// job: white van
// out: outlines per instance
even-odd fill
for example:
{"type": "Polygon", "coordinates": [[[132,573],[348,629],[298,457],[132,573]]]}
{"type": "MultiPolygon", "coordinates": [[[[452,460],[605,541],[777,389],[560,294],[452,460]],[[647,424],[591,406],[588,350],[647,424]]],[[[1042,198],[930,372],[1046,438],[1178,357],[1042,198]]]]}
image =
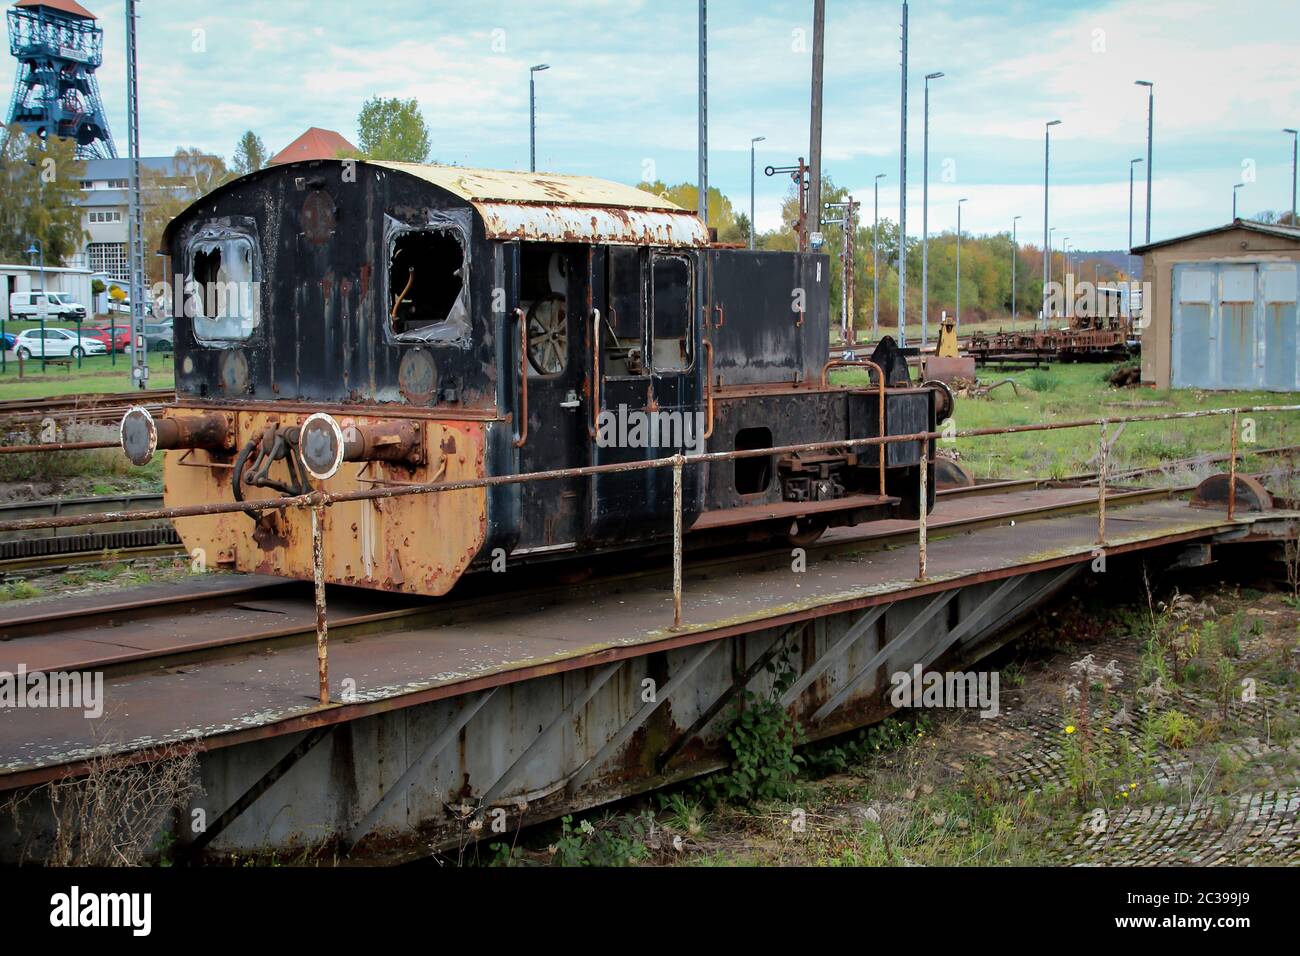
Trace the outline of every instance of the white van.
{"type": "Polygon", "coordinates": [[[74,321],[86,318],[86,307],[74,301],[65,293],[52,292],[46,293],[41,290],[33,290],[29,292],[15,292],[10,295],[10,315],[12,319],[36,320],[40,318],[43,306],[47,320],[59,320],[74,321]]]}

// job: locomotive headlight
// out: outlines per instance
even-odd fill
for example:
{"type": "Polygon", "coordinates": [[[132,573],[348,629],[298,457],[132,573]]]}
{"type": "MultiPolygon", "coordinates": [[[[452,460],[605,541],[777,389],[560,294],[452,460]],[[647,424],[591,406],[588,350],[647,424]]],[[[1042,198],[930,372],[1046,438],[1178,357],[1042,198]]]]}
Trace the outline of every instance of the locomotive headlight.
{"type": "Polygon", "coordinates": [[[152,415],[145,407],[133,406],[125,414],[120,425],[120,443],[128,459],[137,466],[145,465],[151,460],[157,448],[158,438],[157,426],[152,415]]]}
{"type": "Polygon", "coordinates": [[[345,438],[342,430],[338,423],[331,415],[318,412],[309,416],[301,425],[299,445],[302,461],[308,473],[317,480],[325,480],[335,475],[344,460],[345,438]]]}

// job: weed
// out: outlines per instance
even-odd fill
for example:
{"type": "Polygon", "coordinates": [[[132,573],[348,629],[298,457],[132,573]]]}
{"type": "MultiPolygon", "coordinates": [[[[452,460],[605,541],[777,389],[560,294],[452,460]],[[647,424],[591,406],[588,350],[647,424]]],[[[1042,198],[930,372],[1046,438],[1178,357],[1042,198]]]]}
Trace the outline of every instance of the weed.
{"type": "Polygon", "coordinates": [[[1038,393],[1055,391],[1060,386],[1060,382],[1050,370],[1042,369],[1036,369],[1027,374],[1025,381],[1029,388],[1038,393]]]}
{"type": "Polygon", "coordinates": [[[1159,716],[1157,727],[1161,740],[1167,745],[1176,749],[1182,749],[1188,746],[1198,738],[1201,729],[1195,719],[1176,709],[1172,709],[1159,716]]]}
{"type": "Polygon", "coordinates": [[[713,801],[724,800],[744,802],[780,799],[788,794],[804,760],[794,751],[803,741],[803,729],[780,702],[780,697],[794,680],[794,671],[788,659],[791,650],[788,646],[770,661],[766,669],[773,676],[769,695],[761,696],[747,689],[743,691],[739,703],[729,712],[725,738],[732,755],[729,770],[707,777],[701,784],[703,792],[713,801]]]}
{"type": "Polygon", "coordinates": [[[700,836],[705,832],[708,816],[701,801],[690,799],[679,791],[665,796],[660,794],[658,798],[661,811],[661,820],[666,827],[678,833],[693,837],[700,836]]]}
{"type": "Polygon", "coordinates": [[[609,814],[595,824],[585,818],[575,826],[571,815],[564,816],[561,821],[561,835],[551,847],[554,864],[562,866],[615,866],[634,865],[647,859],[651,854],[645,838],[648,830],[647,817],[609,814]]]}
{"type": "Polygon", "coordinates": [[[15,580],[0,588],[0,602],[29,599],[42,595],[42,590],[26,580],[15,580]]]}

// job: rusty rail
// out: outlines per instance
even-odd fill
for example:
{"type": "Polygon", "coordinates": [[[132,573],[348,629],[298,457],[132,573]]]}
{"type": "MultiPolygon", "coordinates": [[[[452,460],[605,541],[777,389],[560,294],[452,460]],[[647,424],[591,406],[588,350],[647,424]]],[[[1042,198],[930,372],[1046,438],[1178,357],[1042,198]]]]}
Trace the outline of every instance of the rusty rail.
{"type": "MultiPolygon", "coordinates": [[[[870,360],[860,360],[830,359],[821,370],[820,383],[823,388],[828,387],[828,374],[831,369],[837,367],[866,367],[876,372],[878,392],[878,434],[884,437],[886,430],[886,384],[883,369],[876,363],[870,360]]],[[[884,443],[879,448],[878,468],[880,473],[879,484],[879,493],[882,498],[886,495],[885,465],[886,453],[884,443]]]]}
{"type": "MultiPolygon", "coordinates": [[[[883,455],[885,445],[906,442],[919,443],[922,449],[920,475],[920,514],[918,522],[918,579],[927,579],[928,443],[945,435],[937,431],[809,443],[761,449],[752,449],[671,456],[649,460],[585,466],[513,475],[502,475],[334,493],[318,490],[304,495],[217,504],[30,519],[0,522],[0,533],[81,525],[189,517],[288,508],[311,509],[320,703],[329,704],[328,665],[328,624],[326,611],[323,530],[325,509],[336,503],[382,499],[665,467],[673,467],[673,630],[682,628],[683,501],[682,474],[685,466],[719,461],[845,448],[879,446],[883,455]]],[[[1099,544],[1104,544],[1106,469],[1110,450],[1105,440],[1108,427],[1117,423],[1166,421],[1231,415],[1229,519],[1234,517],[1238,419],[1240,414],[1300,411],[1300,404],[1237,407],[1141,416],[1130,416],[956,431],[945,437],[977,437],[1087,427],[1101,427],[1098,509],[1099,544]]],[[[58,450],[50,446],[36,446],[37,450],[58,450]]]]}
{"type": "Polygon", "coordinates": [[[1238,413],[1234,409],[1231,420],[1230,445],[1230,470],[1227,513],[1230,520],[1235,517],[1236,492],[1238,423],[1238,413]]]}
{"type": "Polygon", "coordinates": [[[0,454],[25,454],[49,452],[117,448],[121,448],[120,441],[83,441],[81,442],[58,442],[20,445],[0,446],[0,454]]]}
{"type": "Polygon", "coordinates": [[[602,379],[601,370],[601,337],[600,318],[601,314],[599,309],[593,309],[592,322],[592,376],[590,392],[592,406],[591,423],[588,427],[589,437],[595,440],[599,434],[601,405],[602,401],[600,383],[602,379]]]}
{"type": "MultiPolygon", "coordinates": [[[[184,517],[194,517],[295,507],[309,507],[318,502],[328,505],[340,502],[380,499],[517,484],[673,466],[675,455],[655,459],[583,466],[536,472],[383,487],[336,493],[317,491],[304,495],[204,505],[100,513],[92,521],[83,516],[20,519],[0,523],[0,532],[184,517]]],[[[722,452],[707,452],[685,456],[685,463],[692,465],[738,459],[949,438],[964,438],[1054,430],[1126,423],[1187,419],[1251,413],[1300,411],[1300,404],[1215,409],[1144,416],[1130,416],[960,430],[952,432],[928,431],[890,436],[834,440],[722,452]]]]}
{"type": "Polygon", "coordinates": [[[525,444],[528,436],[528,377],[527,372],[528,332],[526,316],[522,308],[515,307],[514,312],[518,319],[520,326],[520,354],[519,359],[520,393],[518,435],[513,441],[513,447],[520,448],[525,444]]]}
{"type": "Polygon", "coordinates": [[[703,435],[705,439],[711,438],[714,428],[714,350],[712,342],[706,339],[703,343],[706,357],[706,376],[705,385],[707,416],[707,425],[703,435]]]}
{"type": "Polygon", "coordinates": [[[1105,495],[1109,450],[1107,442],[1107,422],[1103,420],[1100,426],[1098,465],[1098,535],[1097,544],[1105,546],[1105,495]]]}

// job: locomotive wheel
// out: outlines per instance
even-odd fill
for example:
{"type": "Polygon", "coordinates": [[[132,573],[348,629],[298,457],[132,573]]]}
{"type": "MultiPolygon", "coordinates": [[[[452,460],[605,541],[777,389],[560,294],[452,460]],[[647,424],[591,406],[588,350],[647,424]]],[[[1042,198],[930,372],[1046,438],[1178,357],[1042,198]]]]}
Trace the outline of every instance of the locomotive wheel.
{"type": "Polygon", "coordinates": [[[786,534],[787,541],[793,547],[806,547],[816,542],[827,530],[827,524],[825,518],[813,516],[798,518],[793,522],[786,534]]]}
{"type": "Polygon", "coordinates": [[[563,295],[553,294],[535,301],[529,309],[528,322],[528,362],[538,374],[551,375],[564,371],[567,360],[567,318],[563,295]]]}
{"type": "MultiPolygon", "coordinates": [[[[1262,511],[1271,510],[1274,506],[1273,498],[1258,480],[1248,475],[1237,474],[1234,505],[1237,511],[1262,511]]],[[[1190,503],[1194,507],[1227,509],[1230,493],[1230,475],[1220,473],[1208,477],[1199,484],[1190,503]]]]}
{"type": "Polygon", "coordinates": [[[973,487],[976,483],[974,477],[960,464],[954,460],[943,458],[936,458],[934,463],[935,481],[937,490],[964,487],[973,487]]]}
{"type": "Polygon", "coordinates": [[[593,574],[595,569],[594,564],[587,563],[561,567],[555,573],[556,579],[566,585],[578,585],[589,579],[593,574]]]}

